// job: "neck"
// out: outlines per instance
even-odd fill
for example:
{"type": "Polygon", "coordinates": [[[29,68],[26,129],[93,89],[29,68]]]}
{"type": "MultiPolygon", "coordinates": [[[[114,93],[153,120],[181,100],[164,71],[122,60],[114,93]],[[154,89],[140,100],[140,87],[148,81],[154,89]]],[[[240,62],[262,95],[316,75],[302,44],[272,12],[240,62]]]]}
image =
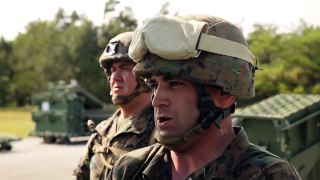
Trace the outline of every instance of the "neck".
{"type": "Polygon", "coordinates": [[[143,93],[138,96],[134,98],[128,103],[123,105],[119,105],[121,112],[120,117],[123,118],[129,118],[137,116],[142,113],[145,108],[151,103],[151,94],[149,93],[143,93]]]}
{"type": "Polygon", "coordinates": [[[191,147],[182,152],[178,152],[172,151],[170,152],[172,161],[172,169],[173,179],[184,179],[189,175],[196,170],[204,167],[210,162],[216,159],[222,155],[225,149],[232,141],[236,136],[233,130],[231,116],[221,121],[221,127],[219,130],[215,125],[211,125],[209,129],[204,132],[189,142],[193,144],[188,146],[191,147]]]}

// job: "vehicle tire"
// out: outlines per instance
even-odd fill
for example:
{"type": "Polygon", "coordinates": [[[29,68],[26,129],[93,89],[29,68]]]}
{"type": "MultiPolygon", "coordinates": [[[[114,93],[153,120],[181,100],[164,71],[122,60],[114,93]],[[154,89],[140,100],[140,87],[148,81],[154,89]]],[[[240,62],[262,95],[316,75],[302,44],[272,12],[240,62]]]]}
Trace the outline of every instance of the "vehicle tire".
{"type": "Polygon", "coordinates": [[[59,144],[66,144],[70,143],[69,138],[67,137],[61,137],[57,138],[56,142],[59,144]]]}
{"type": "Polygon", "coordinates": [[[9,145],[5,145],[3,149],[9,151],[12,149],[12,146],[8,144],[9,145]]]}
{"type": "Polygon", "coordinates": [[[56,139],[55,137],[49,136],[47,137],[45,137],[43,138],[45,143],[52,144],[50,143],[55,143],[56,139]]]}
{"type": "Polygon", "coordinates": [[[0,144],[0,151],[9,151],[13,148],[12,147],[9,143],[5,142],[4,142],[0,144]]]}

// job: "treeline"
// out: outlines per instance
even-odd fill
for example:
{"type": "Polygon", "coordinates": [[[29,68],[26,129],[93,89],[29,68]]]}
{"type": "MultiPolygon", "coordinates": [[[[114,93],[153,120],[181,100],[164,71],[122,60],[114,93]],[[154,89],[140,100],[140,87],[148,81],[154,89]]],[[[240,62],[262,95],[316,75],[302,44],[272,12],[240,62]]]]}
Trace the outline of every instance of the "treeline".
{"type": "Polygon", "coordinates": [[[254,26],[254,31],[248,36],[248,42],[253,52],[257,58],[259,67],[263,70],[256,71],[256,98],[253,99],[254,101],[271,96],[275,94],[282,93],[316,94],[320,94],[320,27],[316,27],[306,24],[302,19],[299,26],[296,29],[289,33],[277,33],[278,28],[276,26],[272,25],[263,26],[258,24],[254,26]]]}
{"type": "MultiPolygon", "coordinates": [[[[66,14],[63,9],[59,10],[52,21],[40,21],[30,22],[25,32],[18,35],[14,41],[8,41],[3,38],[0,39],[0,106],[23,106],[31,103],[31,93],[45,91],[48,87],[49,82],[57,82],[61,80],[68,82],[72,79],[76,79],[80,85],[104,101],[110,102],[109,89],[103,72],[99,66],[98,59],[110,39],[119,33],[136,29],[137,22],[131,9],[127,7],[115,17],[108,17],[109,13],[114,11],[114,7],[118,2],[114,0],[109,0],[106,4],[104,13],[108,22],[102,26],[96,26],[87,18],[74,12],[70,14],[66,14]]],[[[258,65],[262,70],[256,72],[256,97],[254,101],[279,93],[320,93],[320,29],[306,24],[302,21],[299,27],[289,33],[278,33],[276,27],[272,25],[266,26],[256,25],[254,30],[248,37],[249,44],[258,61],[258,65]]],[[[158,14],[168,14],[168,4],[165,4],[160,10],[158,14]]]]}
{"type": "Polygon", "coordinates": [[[108,41],[117,34],[122,32],[134,30],[137,25],[137,20],[133,18],[133,14],[131,8],[126,8],[115,17],[112,16],[108,17],[114,10],[114,6],[119,2],[115,0],[109,0],[105,5],[105,16],[109,22],[100,27],[96,26],[87,18],[74,12],[67,15],[63,9],[58,10],[53,21],[40,21],[30,22],[26,28],[26,32],[18,35],[14,41],[7,41],[3,38],[0,39],[0,106],[23,106],[31,103],[31,95],[36,92],[47,91],[49,82],[56,83],[62,80],[68,83],[74,78],[79,84],[90,92],[106,102],[110,101],[109,94],[109,88],[107,84],[105,76],[99,65],[98,60],[108,41]]]}

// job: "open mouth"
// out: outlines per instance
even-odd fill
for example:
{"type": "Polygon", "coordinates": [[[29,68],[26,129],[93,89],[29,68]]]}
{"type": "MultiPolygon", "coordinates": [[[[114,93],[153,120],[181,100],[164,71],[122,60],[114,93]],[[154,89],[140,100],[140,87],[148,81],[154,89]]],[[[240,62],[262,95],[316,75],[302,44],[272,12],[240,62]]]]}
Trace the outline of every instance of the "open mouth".
{"type": "Polygon", "coordinates": [[[168,116],[164,115],[161,115],[157,116],[157,118],[158,122],[162,124],[171,120],[172,120],[172,118],[168,116]]]}
{"type": "Polygon", "coordinates": [[[163,123],[170,120],[172,118],[164,117],[159,117],[158,120],[160,123],[163,123]]]}

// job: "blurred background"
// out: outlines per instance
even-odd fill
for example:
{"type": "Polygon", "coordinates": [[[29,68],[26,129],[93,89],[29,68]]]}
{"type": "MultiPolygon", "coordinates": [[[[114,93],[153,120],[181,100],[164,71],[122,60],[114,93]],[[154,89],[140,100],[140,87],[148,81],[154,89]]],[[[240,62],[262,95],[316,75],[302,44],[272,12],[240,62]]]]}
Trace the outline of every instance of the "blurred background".
{"type": "MultiPolygon", "coordinates": [[[[218,1],[199,0],[195,1],[171,0],[172,1],[158,0],[49,0],[45,1],[37,0],[12,0],[0,3],[0,141],[1,145],[0,160],[0,179],[21,179],[23,173],[27,173],[27,179],[67,179],[79,160],[84,143],[75,138],[90,135],[90,131],[86,126],[86,121],[91,118],[97,123],[110,115],[114,108],[110,102],[109,89],[105,76],[99,66],[98,59],[110,39],[121,32],[134,30],[136,26],[149,17],[160,15],[205,14],[217,16],[228,20],[241,27],[247,39],[251,49],[256,56],[258,65],[262,70],[256,71],[256,97],[250,100],[239,100],[238,107],[243,108],[278,94],[320,94],[320,10],[320,1],[314,0],[280,0],[258,1],[250,0],[236,1],[232,0],[218,1]],[[30,163],[34,166],[31,170],[16,171],[16,167],[27,168],[30,163]],[[39,158],[43,161],[33,161],[42,153],[51,159],[39,158]],[[52,170],[42,171],[43,176],[39,175],[38,167],[52,170]],[[61,178],[53,176],[56,170],[61,172],[61,178]],[[50,166],[42,166],[49,161],[56,161],[50,166]],[[28,158],[26,152],[35,153],[28,158]],[[57,156],[59,150],[66,152],[57,156]],[[67,151],[72,154],[66,156],[67,151]],[[62,163],[68,167],[60,166],[62,163]],[[21,166],[15,166],[20,162],[21,166]]],[[[314,141],[319,141],[319,127],[314,134],[314,141]]]]}

